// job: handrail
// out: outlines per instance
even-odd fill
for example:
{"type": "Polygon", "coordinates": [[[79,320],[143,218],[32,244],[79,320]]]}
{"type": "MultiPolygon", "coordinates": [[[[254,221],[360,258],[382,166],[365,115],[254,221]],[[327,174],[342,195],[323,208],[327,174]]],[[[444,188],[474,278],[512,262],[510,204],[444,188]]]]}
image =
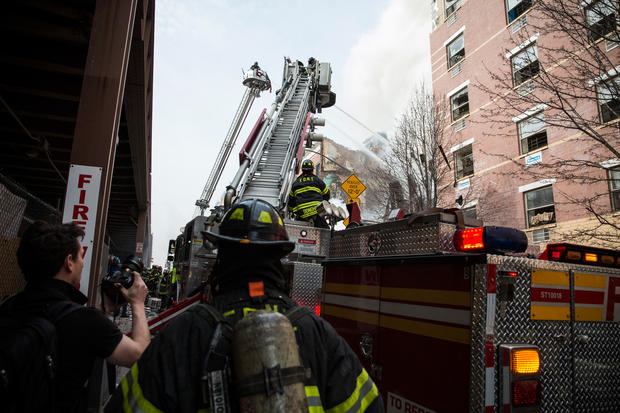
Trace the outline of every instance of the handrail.
{"type": "Polygon", "coordinates": [[[248,154],[242,162],[235,176],[227,189],[224,200],[224,208],[229,209],[235,196],[242,196],[247,180],[240,186],[243,176],[251,176],[255,170],[259,160],[254,160],[259,147],[263,148],[266,143],[266,140],[270,137],[279,117],[281,109],[288,101],[288,95],[291,88],[297,85],[290,85],[295,79],[291,76],[284,84],[282,88],[276,97],[265,117],[265,119],[248,154]],[[280,108],[277,107],[283,102],[280,108]],[[285,98],[281,99],[284,94],[285,98]]]}
{"type": "Polygon", "coordinates": [[[248,138],[239,153],[239,160],[240,166],[247,156],[247,153],[252,146],[256,139],[265,120],[265,114],[268,109],[264,108],[249,135],[248,138]]]}
{"type": "Polygon", "coordinates": [[[301,139],[304,134],[305,130],[302,125],[305,125],[308,119],[308,115],[309,97],[310,89],[307,87],[302,98],[302,102],[298,110],[293,129],[290,135],[292,137],[299,137],[296,139],[291,139],[289,142],[288,150],[280,171],[280,177],[282,178],[280,190],[278,197],[281,206],[283,206],[286,195],[286,190],[291,173],[296,169],[292,159],[296,159],[299,148],[297,139],[301,139]],[[303,121],[304,115],[306,118],[306,122],[303,121]],[[297,148],[297,151],[292,151],[297,148]]]}
{"type": "Polygon", "coordinates": [[[292,75],[292,80],[281,104],[272,117],[270,127],[266,133],[264,133],[253,147],[250,158],[250,164],[244,181],[238,192],[238,196],[242,197],[249,180],[249,177],[253,176],[260,162],[260,158],[254,158],[258,154],[262,155],[264,153],[264,149],[272,135],[282,114],[282,112],[294,95],[300,79],[299,73],[299,69],[296,68],[292,75]]]}

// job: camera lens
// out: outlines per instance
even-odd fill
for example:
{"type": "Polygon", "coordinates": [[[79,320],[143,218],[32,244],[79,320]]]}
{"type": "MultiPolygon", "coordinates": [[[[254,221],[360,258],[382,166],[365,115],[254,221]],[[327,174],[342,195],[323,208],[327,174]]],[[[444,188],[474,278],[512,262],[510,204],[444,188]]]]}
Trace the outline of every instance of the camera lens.
{"type": "Polygon", "coordinates": [[[124,303],[126,300],[119,290],[114,284],[119,283],[124,288],[129,289],[133,284],[134,278],[133,271],[140,273],[143,271],[143,265],[140,259],[132,255],[126,258],[121,265],[120,270],[108,273],[102,280],[101,286],[103,293],[116,303],[124,303]]]}

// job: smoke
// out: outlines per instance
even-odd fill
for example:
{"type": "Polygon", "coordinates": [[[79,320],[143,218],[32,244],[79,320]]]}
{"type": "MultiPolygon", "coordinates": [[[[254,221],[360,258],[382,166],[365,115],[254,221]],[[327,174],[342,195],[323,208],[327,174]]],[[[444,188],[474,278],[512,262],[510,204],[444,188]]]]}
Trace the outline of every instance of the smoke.
{"type": "Polygon", "coordinates": [[[351,50],[344,67],[339,69],[343,71],[343,84],[340,88],[338,105],[375,131],[387,131],[391,136],[395,120],[402,112],[413,91],[414,87],[422,81],[430,82],[430,57],[429,34],[431,30],[431,1],[393,0],[380,17],[378,25],[360,37],[357,43],[351,50]]]}

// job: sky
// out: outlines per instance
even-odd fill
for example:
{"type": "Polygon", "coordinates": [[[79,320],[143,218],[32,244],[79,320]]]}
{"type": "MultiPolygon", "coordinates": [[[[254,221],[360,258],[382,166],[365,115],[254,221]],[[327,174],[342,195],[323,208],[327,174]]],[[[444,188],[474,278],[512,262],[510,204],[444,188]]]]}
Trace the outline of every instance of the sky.
{"type": "MultiPolygon", "coordinates": [[[[309,57],[332,64],[332,89],[336,94],[336,107],[326,108],[320,116],[326,118],[326,126],[316,131],[352,149],[361,149],[363,140],[372,134],[368,129],[392,135],[395,121],[403,111],[415,87],[424,81],[430,85],[429,35],[431,28],[431,0],[315,0],[310,2],[293,0],[158,0],[156,4],[153,109],[151,223],[154,265],[163,265],[167,254],[168,240],[177,238],[181,229],[194,216],[195,202],[200,196],[243,95],[242,74],[256,61],[269,75],[275,92],[281,85],[284,56],[306,63],[309,57]],[[343,111],[360,121],[366,128],[346,115],[343,111]]],[[[261,110],[273,102],[276,93],[263,92],[255,101],[213,197],[211,207],[220,197],[238,169],[238,153],[261,110]]]]}

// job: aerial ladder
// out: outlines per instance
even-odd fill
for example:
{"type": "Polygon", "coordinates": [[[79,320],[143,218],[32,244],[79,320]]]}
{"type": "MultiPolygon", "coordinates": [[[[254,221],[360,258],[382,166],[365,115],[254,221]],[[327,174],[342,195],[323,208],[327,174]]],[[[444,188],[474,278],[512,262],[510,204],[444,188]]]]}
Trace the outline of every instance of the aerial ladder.
{"type": "Polygon", "coordinates": [[[235,144],[242,127],[256,97],[259,97],[261,92],[271,88],[271,83],[267,74],[259,66],[256,61],[250,68],[250,70],[244,73],[243,85],[247,87],[229,129],[204,188],[200,198],[196,202],[197,210],[199,209],[200,215],[204,215],[204,211],[208,208],[212,196],[218,183],[225,165],[235,144]]]}
{"type": "MultiPolygon", "coordinates": [[[[261,92],[271,88],[269,77],[256,63],[244,75],[243,83],[247,88],[242,98],[200,198],[196,202],[197,210],[194,218],[186,224],[176,241],[174,267],[181,281],[180,299],[186,298],[196,291],[206,279],[215,258],[213,247],[205,244],[201,232],[206,229],[217,231],[220,219],[234,202],[250,198],[259,198],[268,202],[281,212],[285,210],[291,185],[299,171],[305,146],[310,147],[313,141],[323,140],[323,136],[315,132],[315,126],[324,126],[324,120],[312,115],[335,104],[336,95],[331,90],[331,64],[310,58],[307,64],[285,58],[281,87],[269,109],[264,109],[257,120],[239,154],[239,168],[231,183],[227,186],[223,205],[215,205],[208,216],[204,212],[210,205],[212,197],[254,100],[261,92]]],[[[319,244],[324,249],[328,242],[319,240],[319,236],[325,238],[329,231],[311,228],[303,228],[304,233],[314,244],[303,245],[305,254],[318,255],[319,244]]],[[[297,225],[310,225],[296,221],[297,225]]]]}
{"type": "Polygon", "coordinates": [[[331,64],[310,58],[307,66],[285,57],[283,75],[283,84],[270,108],[261,114],[240,154],[240,167],[227,189],[224,201],[224,209],[228,209],[234,201],[252,198],[260,198],[270,203],[277,209],[281,210],[285,207],[290,186],[299,170],[304,144],[308,145],[314,140],[320,140],[322,136],[314,132],[314,127],[324,125],[324,120],[310,115],[335,104],[335,93],[331,92],[331,64]]]}

